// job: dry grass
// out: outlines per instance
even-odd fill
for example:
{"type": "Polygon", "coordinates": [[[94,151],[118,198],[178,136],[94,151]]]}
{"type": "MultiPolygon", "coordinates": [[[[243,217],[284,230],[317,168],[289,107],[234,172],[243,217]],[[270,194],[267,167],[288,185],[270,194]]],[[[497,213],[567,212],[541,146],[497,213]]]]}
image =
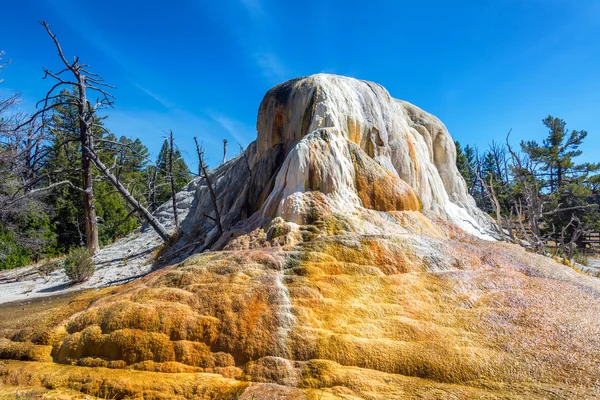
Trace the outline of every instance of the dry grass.
{"type": "MultiPolygon", "coordinates": [[[[9,340],[0,341],[2,358],[40,360],[36,362],[6,362],[0,365],[0,381],[10,385],[64,388],[98,396],[115,395],[133,398],[143,391],[147,397],[211,398],[197,393],[194,385],[222,394],[251,399],[250,395],[318,399],[351,398],[386,399],[413,397],[436,398],[590,398],[600,396],[600,283],[594,278],[582,276],[548,258],[530,254],[514,245],[478,241],[447,229],[443,235],[347,236],[322,237],[294,247],[219,252],[196,256],[124,286],[60,301],[58,310],[33,304],[29,313],[0,309],[0,333],[9,340]],[[54,363],[45,362],[51,349],[54,363]],[[261,382],[247,389],[246,381],[261,382]]],[[[418,216],[407,213],[394,216],[405,219],[419,229],[430,229],[418,216]]]]}

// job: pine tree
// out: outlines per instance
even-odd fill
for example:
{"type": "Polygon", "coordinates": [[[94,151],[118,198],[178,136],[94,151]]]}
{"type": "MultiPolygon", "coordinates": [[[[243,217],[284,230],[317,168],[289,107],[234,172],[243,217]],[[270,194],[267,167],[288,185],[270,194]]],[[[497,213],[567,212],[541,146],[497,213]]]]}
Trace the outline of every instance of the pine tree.
{"type": "Polygon", "coordinates": [[[468,145],[466,145],[463,149],[458,141],[455,141],[455,143],[457,154],[457,159],[456,164],[459,171],[465,180],[469,194],[473,197],[480,208],[485,208],[486,201],[485,194],[477,175],[481,169],[480,161],[476,149],[468,145]]]}
{"type": "MultiPolygon", "coordinates": [[[[50,207],[53,211],[52,221],[55,226],[61,252],[67,252],[71,247],[85,245],[85,234],[84,217],[81,207],[81,192],[75,188],[81,185],[79,172],[81,168],[81,148],[78,134],[77,113],[75,107],[68,104],[54,107],[52,117],[48,125],[52,140],[49,146],[50,159],[45,171],[52,172],[53,179],[58,180],[69,179],[72,185],[65,185],[55,188],[48,197],[50,207]]],[[[147,179],[148,169],[148,150],[139,139],[132,140],[123,136],[118,138],[104,127],[105,117],[95,117],[93,131],[97,155],[104,164],[114,166],[113,170],[123,185],[127,187],[134,196],[144,196],[146,189],[144,183],[147,179]]],[[[139,225],[140,221],[119,192],[104,177],[97,169],[93,166],[95,209],[98,220],[98,235],[100,243],[104,245],[128,234],[139,225]]]]}
{"type": "Polygon", "coordinates": [[[466,153],[462,148],[459,142],[455,140],[456,154],[456,164],[459,171],[463,177],[468,187],[470,183],[472,178],[472,173],[469,159],[466,153]]]}
{"type": "Polygon", "coordinates": [[[544,200],[543,223],[542,233],[562,245],[572,258],[574,246],[581,246],[584,233],[589,230],[597,228],[600,220],[598,216],[598,203],[593,202],[597,195],[597,187],[595,183],[598,179],[598,175],[593,175],[600,170],[600,164],[586,163],[576,164],[576,158],[582,154],[580,147],[587,135],[587,131],[567,131],[565,121],[549,116],[542,121],[548,129],[548,135],[541,145],[534,141],[520,142],[523,151],[537,167],[535,171],[544,200]]]}
{"type": "Polygon", "coordinates": [[[522,147],[532,160],[541,164],[538,174],[543,180],[545,188],[551,193],[553,193],[564,188],[565,183],[568,184],[570,178],[577,176],[586,171],[587,167],[582,164],[577,166],[574,162],[574,158],[578,157],[582,152],[579,147],[587,135],[587,131],[568,131],[564,120],[549,116],[542,121],[549,131],[547,138],[543,140],[542,146],[535,141],[522,142],[522,147]]]}
{"type": "MultiPolygon", "coordinates": [[[[154,210],[171,198],[171,190],[168,164],[170,147],[168,140],[165,140],[157,157],[155,167],[150,169],[149,173],[155,176],[151,185],[153,190],[149,199],[150,209],[154,210]]],[[[190,182],[192,176],[188,167],[179,150],[175,148],[174,152],[173,171],[176,191],[181,190],[186,184],[190,182]]]]}

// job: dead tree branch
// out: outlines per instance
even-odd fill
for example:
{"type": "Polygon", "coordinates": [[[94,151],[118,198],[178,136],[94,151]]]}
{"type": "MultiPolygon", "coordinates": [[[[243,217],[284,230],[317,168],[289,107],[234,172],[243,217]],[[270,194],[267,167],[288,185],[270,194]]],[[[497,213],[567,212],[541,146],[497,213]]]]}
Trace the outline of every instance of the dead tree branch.
{"type": "Polygon", "coordinates": [[[176,194],[176,190],[174,172],[173,164],[174,152],[174,143],[173,132],[169,130],[169,161],[168,174],[169,172],[171,190],[172,200],[173,215],[174,219],[175,233],[177,235],[179,231],[179,225],[177,205],[176,194]]]}
{"type": "Polygon", "coordinates": [[[205,151],[203,147],[199,144],[196,137],[194,137],[197,152],[199,161],[199,175],[203,177],[207,185],[215,214],[215,218],[211,218],[216,222],[219,238],[223,233],[223,229],[222,229],[220,213],[217,201],[217,197],[214,190],[209,173],[208,172],[208,167],[205,161],[205,151]]]}
{"type": "Polygon", "coordinates": [[[138,202],[120,182],[108,169],[100,160],[96,154],[91,149],[84,147],[83,149],[94,163],[99,170],[103,173],[125,199],[152,227],[159,235],[165,243],[169,243],[171,238],[169,234],[159,221],[144,207],[138,202]]]}

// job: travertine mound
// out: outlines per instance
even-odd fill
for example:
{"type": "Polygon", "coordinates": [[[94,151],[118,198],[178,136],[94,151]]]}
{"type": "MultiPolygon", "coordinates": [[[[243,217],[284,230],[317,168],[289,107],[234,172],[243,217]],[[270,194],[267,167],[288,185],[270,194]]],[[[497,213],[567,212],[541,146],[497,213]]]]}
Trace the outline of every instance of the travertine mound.
{"type": "MultiPolygon", "coordinates": [[[[316,190],[331,198],[335,204],[341,196],[343,205],[326,207],[332,211],[347,210],[351,207],[361,207],[383,211],[399,211],[417,209],[438,214],[471,233],[484,236],[488,233],[490,222],[476,207],[456,167],[456,156],[454,143],[444,125],[435,117],[408,103],[392,98],[382,86],[374,83],[335,75],[320,74],[290,81],[271,89],[265,97],[260,107],[257,127],[258,135],[252,156],[255,164],[264,164],[263,159],[286,159],[277,174],[274,185],[260,185],[270,192],[265,213],[269,217],[285,216],[290,213],[289,209],[303,208],[309,200],[303,200],[296,194],[316,190]],[[360,174],[382,174],[395,177],[393,186],[408,186],[409,190],[400,190],[402,198],[407,196],[406,200],[380,208],[361,193],[360,174]],[[415,205],[410,192],[415,192],[421,206],[415,205]],[[372,161],[366,164],[362,160],[372,161]]],[[[393,190],[389,195],[398,196],[397,190],[393,190]]]]}
{"type": "MultiPolygon", "coordinates": [[[[50,308],[41,301],[0,308],[0,359],[0,384],[34,387],[49,396],[58,388],[103,398],[188,399],[328,399],[567,398],[592,399],[600,397],[600,283],[548,258],[528,253],[518,246],[491,240],[494,224],[473,204],[455,167],[454,144],[439,120],[407,103],[392,99],[380,85],[332,75],[318,75],[287,82],[268,91],[259,110],[258,137],[245,153],[211,172],[225,233],[218,238],[206,182],[194,180],[177,198],[186,199],[181,239],[161,254],[183,260],[123,286],[82,293],[50,308]]],[[[167,220],[169,206],[158,211],[167,220]]],[[[141,233],[134,244],[148,237],[141,233]]]]}
{"type": "MultiPolygon", "coordinates": [[[[480,238],[492,239],[497,229],[489,217],[476,208],[455,165],[455,146],[444,125],[435,117],[408,103],[393,99],[385,89],[374,83],[333,75],[320,74],[287,82],[270,89],[260,106],[257,123],[258,137],[243,154],[216,168],[210,174],[217,195],[224,235],[218,237],[213,206],[206,182],[200,179],[194,180],[177,195],[178,209],[182,232],[181,240],[164,255],[166,260],[182,260],[197,252],[227,248],[234,239],[237,249],[245,239],[247,246],[265,246],[270,240],[248,240],[248,235],[256,236],[257,231],[271,232],[282,229],[288,233],[277,244],[302,242],[299,226],[336,215],[343,215],[346,222],[337,232],[365,234],[406,233],[406,229],[393,214],[404,211],[419,211],[432,220],[442,219],[480,238]]],[[[150,271],[150,253],[162,242],[150,227],[143,227],[142,232],[101,250],[95,260],[100,268],[86,286],[99,287],[125,281],[150,271]]],[[[4,286],[5,297],[0,294],[0,302],[25,298],[41,296],[47,291],[66,283],[65,275],[58,271],[51,278],[41,277],[24,285],[18,276],[12,276],[10,287],[4,286]]],[[[169,230],[174,229],[171,203],[166,203],[155,212],[157,219],[169,230]]]]}
{"type": "MultiPolygon", "coordinates": [[[[492,239],[497,229],[490,218],[478,209],[455,165],[456,156],[454,143],[444,125],[435,117],[408,103],[392,98],[386,90],[378,84],[335,75],[319,74],[293,80],[277,86],[267,93],[260,106],[257,125],[258,137],[243,154],[214,170],[212,174],[222,213],[222,224],[228,232],[215,246],[216,232],[208,190],[203,181],[199,185],[196,197],[195,212],[191,212],[183,226],[183,231],[193,237],[194,251],[207,248],[220,249],[227,243],[230,237],[246,234],[278,217],[289,223],[292,230],[318,217],[324,218],[336,214],[353,215],[350,232],[372,234],[389,232],[389,211],[420,211],[432,219],[441,218],[480,238],[492,239]],[[377,223],[361,223],[362,218],[381,221],[377,223]]],[[[402,230],[401,225],[391,229],[402,230]]]]}

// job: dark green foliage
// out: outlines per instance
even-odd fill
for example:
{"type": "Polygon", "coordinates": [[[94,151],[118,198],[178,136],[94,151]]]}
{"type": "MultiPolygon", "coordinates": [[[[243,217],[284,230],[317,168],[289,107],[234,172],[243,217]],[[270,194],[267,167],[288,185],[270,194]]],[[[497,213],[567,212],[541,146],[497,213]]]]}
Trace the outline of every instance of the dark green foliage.
{"type": "Polygon", "coordinates": [[[549,116],[542,121],[548,129],[548,135],[541,145],[534,141],[521,142],[522,151],[537,165],[536,176],[539,182],[539,186],[544,195],[545,203],[545,217],[542,232],[548,236],[558,241],[568,241],[573,240],[580,244],[582,238],[575,238],[578,231],[597,230],[600,226],[600,217],[598,209],[598,185],[599,175],[593,175],[600,170],[600,164],[584,163],[578,164],[575,159],[583,153],[579,148],[587,135],[587,131],[570,131],[566,129],[566,122],[560,119],[549,116]]]}
{"type": "Polygon", "coordinates": [[[24,246],[19,244],[16,239],[14,231],[0,225],[0,270],[20,267],[26,265],[32,261],[32,256],[31,251],[24,246]]]}
{"type": "Polygon", "coordinates": [[[54,226],[46,213],[35,207],[39,204],[29,203],[19,212],[4,218],[4,222],[0,222],[0,270],[14,268],[23,266],[47,256],[53,256],[57,254],[56,245],[57,241],[54,231],[54,226]]]}
{"type": "Polygon", "coordinates": [[[542,121],[549,131],[548,136],[541,145],[534,141],[521,142],[522,149],[534,161],[540,163],[538,175],[544,184],[544,187],[550,192],[562,189],[569,184],[568,180],[588,170],[588,165],[584,164],[578,165],[574,164],[574,159],[582,153],[579,147],[587,135],[587,131],[568,131],[566,128],[566,122],[560,119],[549,116],[542,121]]]}
{"type": "Polygon", "coordinates": [[[544,242],[551,242],[570,258],[574,258],[576,247],[582,247],[585,231],[600,231],[600,174],[600,164],[586,163],[577,163],[577,157],[582,154],[581,146],[587,136],[587,131],[570,131],[566,129],[566,122],[560,119],[549,116],[542,121],[549,133],[541,144],[536,141],[521,141],[521,155],[507,155],[507,147],[493,142],[488,151],[481,156],[472,156],[473,150],[468,146],[463,149],[457,141],[457,167],[467,182],[470,194],[474,197],[479,207],[491,214],[495,213],[492,192],[500,202],[500,214],[512,220],[518,216],[525,219],[525,225],[531,224],[531,230],[544,242]]]}
{"type": "Polygon", "coordinates": [[[456,151],[457,155],[456,160],[456,164],[459,171],[465,180],[469,189],[473,181],[474,177],[473,169],[474,153],[472,149],[467,145],[463,151],[463,149],[458,141],[455,141],[456,151]]]}
{"type": "Polygon", "coordinates": [[[52,221],[56,227],[55,231],[57,238],[57,246],[56,251],[60,253],[65,253],[71,247],[84,245],[85,237],[83,231],[84,227],[83,222],[83,214],[81,210],[81,194],[75,190],[65,185],[55,189],[49,194],[47,204],[52,208],[52,221]]]}
{"type": "Polygon", "coordinates": [[[107,182],[101,182],[95,186],[94,190],[96,198],[96,210],[99,221],[99,239],[101,244],[104,245],[118,238],[125,236],[135,229],[139,224],[134,214],[130,211],[119,193],[115,191],[112,185],[107,182]]]}
{"type": "MultiPolygon", "coordinates": [[[[149,151],[139,139],[130,139],[124,136],[118,137],[106,130],[103,125],[104,118],[96,118],[94,132],[96,153],[105,165],[114,166],[113,173],[135,198],[147,201],[146,205],[152,210],[170,198],[170,189],[167,183],[166,155],[169,151],[162,148],[158,158],[156,167],[149,165],[149,151]],[[152,185],[154,178],[157,185],[152,185]],[[152,190],[156,186],[156,193],[152,190]]],[[[94,170],[97,177],[94,186],[95,204],[98,220],[99,240],[101,244],[105,245],[132,232],[140,223],[138,217],[110,182],[105,180],[100,171],[94,170]]],[[[81,210],[81,193],[69,186],[61,186],[50,194],[52,207],[55,211],[53,216],[57,229],[59,251],[63,252],[74,246],[84,246],[84,233],[83,214],[81,210]]],[[[80,169],[81,159],[78,137],[78,126],[76,122],[76,110],[69,106],[61,106],[56,109],[52,118],[51,129],[54,139],[52,145],[52,159],[47,166],[53,170],[70,169],[80,169]]],[[[192,179],[188,168],[178,151],[174,167],[177,191],[192,179]]],[[[74,186],[80,186],[81,172],[71,173],[60,178],[71,180],[74,186]]]]}
{"type": "MultiPolygon", "coordinates": [[[[43,188],[57,182],[70,182],[56,186],[39,196],[21,201],[9,210],[0,208],[0,269],[19,267],[40,259],[67,253],[70,249],[85,246],[85,222],[82,207],[82,192],[78,189],[82,181],[82,165],[79,126],[76,108],[65,101],[76,89],[70,92],[64,89],[54,101],[56,105],[48,116],[44,138],[40,143],[43,156],[35,173],[41,177],[30,190],[43,188]]],[[[130,192],[148,208],[153,210],[170,199],[171,195],[166,164],[168,150],[163,147],[158,157],[157,166],[150,165],[148,148],[138,139],[131,139],[124,136],[118,137],[105,129],[104,124],[105,117],[94,117],[93,133],[95,142],[95,150],[101,160],[130,192]]],[[[100,245],[105,245],[132,232],[141,222],[138,216],[108,180],[94,167],[94,192],[100,245]]],[[[4,176],[0,183],[0,198],[10,198],[24,177],[24,172],[14,172],[18,163],[25,165],[24,161],[11,157],[0,157],[0,168],[4,176]]],[[[191,173],[177,150],[174,164],[175,186],[178,191],[190,181],[191,173]]],[[[0,156],[9,154],[13,149],[0,147],[0,156]]]]}
{"type": "MultiPolygon", "coordinates": [[[[151,192],[147,202],[150,204],[150,210],[154,210],[171,198],[170,178],[168,171],[169,149],[169,142],[165,140],[158,155],[156,162],[156,166],[149,168],[150,177],[153,181],[153,186],[155,190],[151,192]]],[[[180,191],[190,181],[192,177],[188,167],[182,157],[179,149],[174,149],[173,173],[175,182],[176,191],[180,191]]]]}
{"type": "Polygon", "coordinates": [[[72,248],[64,262],[64,272],[72,283],[80,283],[89,279],[95,273],[95,263],[86,248],[72,248]]]}

